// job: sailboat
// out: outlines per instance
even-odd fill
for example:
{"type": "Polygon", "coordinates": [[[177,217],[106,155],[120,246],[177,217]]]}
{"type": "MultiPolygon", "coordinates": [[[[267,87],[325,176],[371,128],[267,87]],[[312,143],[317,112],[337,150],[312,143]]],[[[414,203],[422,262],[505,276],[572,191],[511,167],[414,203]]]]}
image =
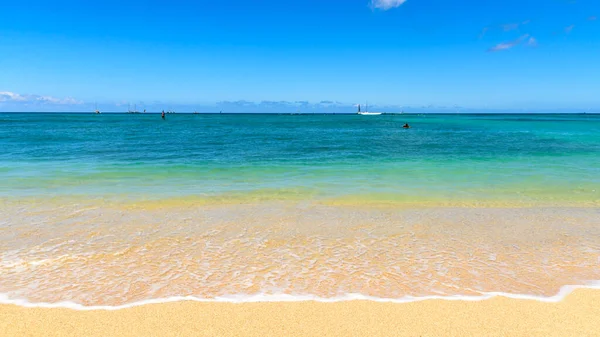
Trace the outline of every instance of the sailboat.
{"type": "Polygon", "coordinates": [[[379,112],[368,112],[368,104],[367,102],[366,108],[364,112],[361,112],[361,107],[359,103],[358,107],[358,111],[357,114],[362,115],[380,115],[383,113],[379,112]]]}
{"type": "Polygon", "coordinates": [[[128,105],[128,113],[132,114],[136,114],[140,112],[138,111],[137,110],[137,104],[134,104],[134,110],[132,110],[130,109],[130,105],[128,105]]]}
{"type": "Polygon", "coordinates": [[[94,113],[96,114],[100,114],[102,113],[98,110],[97,106],[97,103],[95,103],[95,109],[94,113]]]}

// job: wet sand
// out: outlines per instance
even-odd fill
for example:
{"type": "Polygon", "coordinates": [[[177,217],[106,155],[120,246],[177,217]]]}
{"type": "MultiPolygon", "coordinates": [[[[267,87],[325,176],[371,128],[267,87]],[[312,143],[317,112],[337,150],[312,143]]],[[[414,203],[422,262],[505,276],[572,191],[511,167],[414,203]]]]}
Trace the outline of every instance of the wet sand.
{"type": "Polygon", "coordinates": [[[576,285],[600,279],[600,213],[597,208],[441,208],[398,209],[385,207],[339,207],[281,202],[246,205],[143,207],[79,204],[21,206],[14,204],[0,206],[0,211],[8,225],[0,230],[0,293],[12,299],[27,299],[33,303],[69,301],[89,306],[98,305],[116,306],[150,299],[190,296],[207,299],[250,294],[267,294],[308,295],[321,298],[339,298],[351,293],[380,298],[393,298],[460,295],[475,296],[491,292],[553,296],[565,285],[576,285]]]}
{"type": "Polygon", "coordinates": [[[220,303],[179,302],[147,305],[112,311],[99,310],[81,311],[65,309],[27,308],[11,305],[0,305],[0,335],[5,336],[600,336],[600,290],[580,289],[567,296],[565,300],[555,303],[547,303],[531,300],[508,299],[499,297],[483,301],[458,301],[432,300],[402,304],[355,301],[332,303],[302,302],[281,302],[236,304],[220,303]]]}

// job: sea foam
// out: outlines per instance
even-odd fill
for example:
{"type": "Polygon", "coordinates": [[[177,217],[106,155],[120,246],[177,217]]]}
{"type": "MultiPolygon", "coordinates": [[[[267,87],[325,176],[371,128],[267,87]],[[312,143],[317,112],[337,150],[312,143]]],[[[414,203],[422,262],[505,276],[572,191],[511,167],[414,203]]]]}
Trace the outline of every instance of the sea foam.
{"type": "Polygon", "coordinates": [[[146,305],[180,302],[225,303],[238,304],[251,303],[286,302],[307,302],[334,303],[352,301],[367,301],[381,303],[394,303],[399,304],[432,300],[455,301],[467,301],[471,302],[487,300],[498,297],[520,300],[525,300],[549,303],[556,303],[563,300],[576,289],[593,289],[600,290],[600,281],[591,281],[584,285],[567,285],[562,287],[556,295],[547,297],[523,294],[515,294],[500,292],[487,292],[477,296],[430,296],[416,297],[408,296],[400,298],[383,298],[368,296],[360,294],[350,294],[329,298],[307,295],[270,294],[236,295],[225,296],[209,299],[192,296],[175,296],[164,298],[143,300],[116,306],[88,306],[68,301],[53,303],[33,303],[23,299],[12,299],[6,294],[0,294],[0,304],[15,305],[27,308],[45,308],[54,309],[59,308],[84,311],[103,310],[109,311],[126,309],[146,305]]]}

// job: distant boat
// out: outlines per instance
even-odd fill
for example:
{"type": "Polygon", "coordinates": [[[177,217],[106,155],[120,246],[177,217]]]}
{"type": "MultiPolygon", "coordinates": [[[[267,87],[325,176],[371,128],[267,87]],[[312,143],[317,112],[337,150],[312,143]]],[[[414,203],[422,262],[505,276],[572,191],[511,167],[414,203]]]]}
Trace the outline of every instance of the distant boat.
{"type": "Polygon", "coordinates": [[[130,109],[130,105],[128,105],[128,113],[133,114],[137,114],[140,112],[138,111],[137,110],[137,106],[135,103],[134,108],[134,110],[132,110],[130,109]]]}
{"type": "Polygon", "coordinates": [[[357,114],[362,115],[380,115],[383,113],[379,112],[368,112],[368,104],[367,102],[366,108],[364,112],[361,111],[361,107],[359,103],[358,108],[358,110],[357,114]]]}
{"type": "Polygon", "coordinates": [[[100,114],[102,113],[98,110],[97,106],[97,103],[95,103],[95,109],[94,113],[96,114],[100,114]]]}

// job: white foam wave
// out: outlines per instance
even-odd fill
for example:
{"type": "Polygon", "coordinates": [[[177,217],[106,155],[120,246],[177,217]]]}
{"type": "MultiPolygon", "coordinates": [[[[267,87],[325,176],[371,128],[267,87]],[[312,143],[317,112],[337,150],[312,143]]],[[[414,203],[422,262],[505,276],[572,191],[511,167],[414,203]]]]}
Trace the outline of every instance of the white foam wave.
{"type": "Polygon", "coordinates": [[[308,301],[326,303],[332,303],[350,301],[369,301],[381,303],[406,303],[431,300],[466,301],[482,301],[497,297],[502,297],[511,299],[528,300],[550,303],[560,302],[576,289],[600,289],[600,281],[594,281],[584,285],[571,285],[563,286],[557,294],[549,297],[521,294],[515,294],[499,292],[493,292],[483,293],[478,296],[429,296],[415,297],[409,296],[397,299],[373,297],[360,294],[351,294],[330,298],[324,298],[310,295],[266,294],[244,295],[233,295],[208,299],[191,296],[177,296],[159,299],[151,299],[115,306],[88,306],[72,302],[42,303],[34,303],[21,299],[12,299],[6,294],[0,294],[0,304],[7,304],[30,308],[62,308],[87,311],[96,310],[120,310],[145,305],[188,301],[210,303],[232,303],[236,304],[247,303],[274,302],[304,302],[308,301]]]}

